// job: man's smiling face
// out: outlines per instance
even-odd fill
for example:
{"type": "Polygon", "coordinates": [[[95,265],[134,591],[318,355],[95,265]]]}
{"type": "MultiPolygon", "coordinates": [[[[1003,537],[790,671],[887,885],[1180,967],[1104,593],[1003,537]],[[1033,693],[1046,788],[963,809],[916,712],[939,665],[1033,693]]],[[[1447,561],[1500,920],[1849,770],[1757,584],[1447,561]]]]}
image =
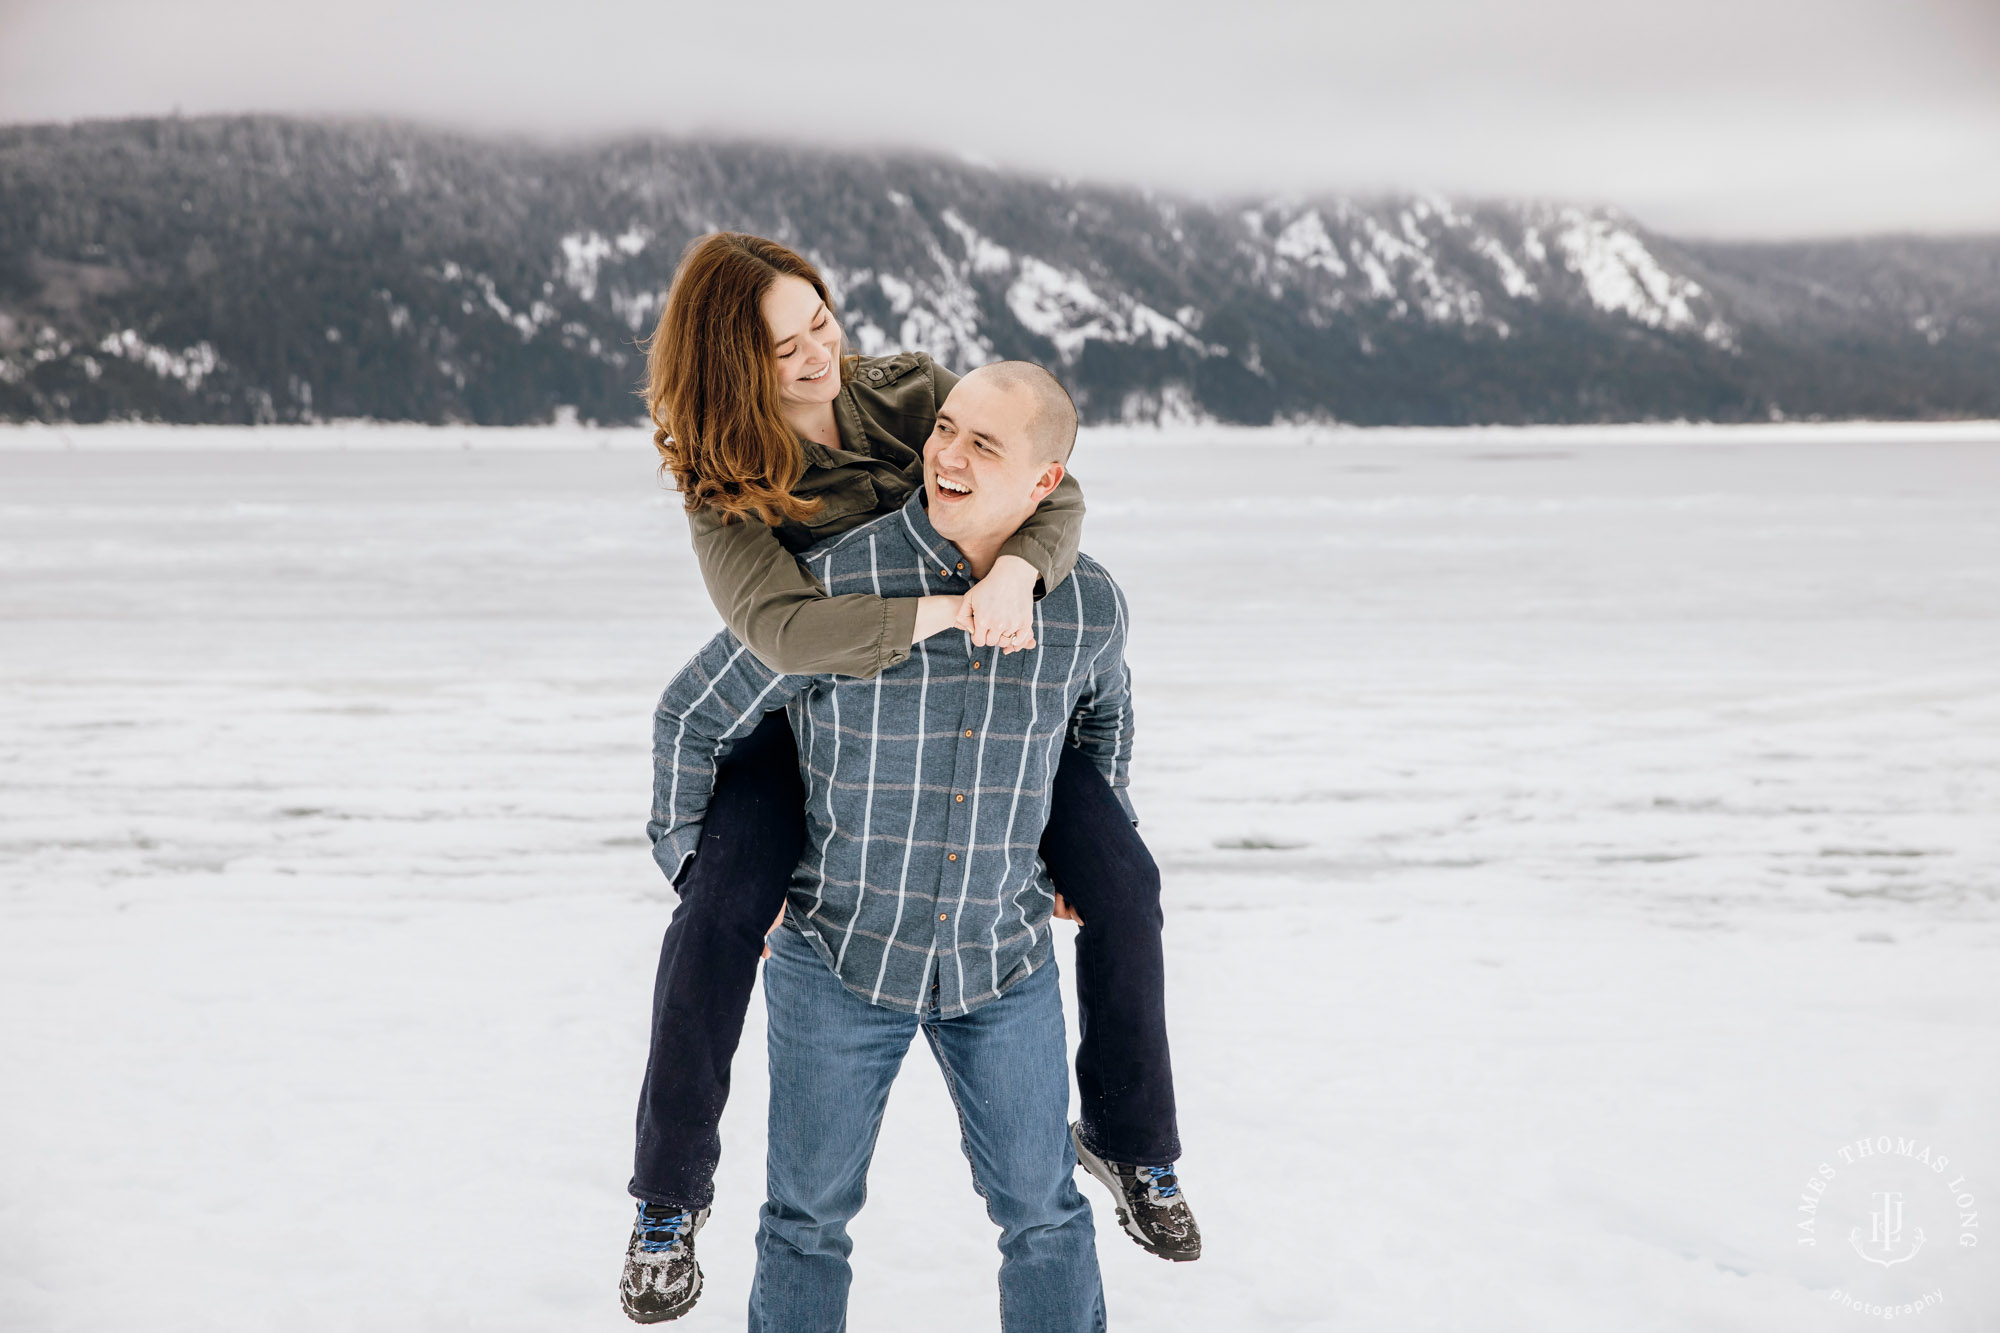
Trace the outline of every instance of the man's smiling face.
{"type": "Polygon", "coordinates": [[[1049,459],[1032,434],[1035,398],[1028,392],[973,372],[958,382],[941,408],[923,455],[929,518],[939,533],[965,550],[1002,542],[1013,533],[1064,475],[1062,465],[1049,459]]]}

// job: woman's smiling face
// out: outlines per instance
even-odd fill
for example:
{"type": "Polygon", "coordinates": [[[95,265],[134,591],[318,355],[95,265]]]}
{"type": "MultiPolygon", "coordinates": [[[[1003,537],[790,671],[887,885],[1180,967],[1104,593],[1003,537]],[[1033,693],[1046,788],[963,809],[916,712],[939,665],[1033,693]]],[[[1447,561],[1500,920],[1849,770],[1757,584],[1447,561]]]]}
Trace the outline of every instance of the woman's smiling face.
{"type": "Polygon", "coordinates": [[[788,407],[830,403],[841,388],[839,363],[842,333],[831,312],[812,285],[798,277],[785,274],[777,277],[762,299],[761,308],[771,336],[772,350],[779,377],[781,402],[788,407]]]}

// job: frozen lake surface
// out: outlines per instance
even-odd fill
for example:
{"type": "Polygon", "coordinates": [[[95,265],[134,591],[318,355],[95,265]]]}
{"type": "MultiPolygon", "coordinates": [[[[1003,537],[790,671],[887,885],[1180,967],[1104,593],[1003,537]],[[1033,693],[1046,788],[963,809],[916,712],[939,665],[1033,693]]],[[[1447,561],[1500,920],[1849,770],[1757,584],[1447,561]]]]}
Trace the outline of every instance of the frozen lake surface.
{"type": "MultiPolygon", "coordinates": [[[[1092,504],[1085,543],[1130,593],[1140,733],[1133,795],[1167,878],[1172,1017],[1190,1193],[1208,1238],[1200,1264],[1167,1267],[1123,1239],[1091,1184],[1114,1328],[1798,1332],[1869,1325],[1834,1293],[1903,1301],[1940,1290],[1923,1328],[1973,1330],[2000,1320],[2000,1240],[1921,1180],[1906,1205],[1930,1247],[1895,1267],[1860,1258],[1842,1221],[1801,1246],[1802,1187],[1828,1163],[1864,1232],[1871,1209],[1842,1145],[1894,1135],[1952,1159],[1948,1178],[2000,1220],[2000,434],[1652,431],[1323,436],[1317,443],[1087,438],[1075,462],[1092,504]]],[[[666,679],[717,626],[643,434],[410,432],[279,431],[0,431],[0,1328],[19,1331],[616,1330],[632,1115],[658,941],[673,899],[644,849],[650,707],[666,679]]],[[[893,1098],[856,1244],[855,1329],[993,1329],[995,1248],[934,1069],[918,1050],[893,1098]]],[[[739,1060],[715,1216],[700,1240],[709,1292],[682,1329],[740,1328],[762,1179],[761,1000],[739,1060]]]]}

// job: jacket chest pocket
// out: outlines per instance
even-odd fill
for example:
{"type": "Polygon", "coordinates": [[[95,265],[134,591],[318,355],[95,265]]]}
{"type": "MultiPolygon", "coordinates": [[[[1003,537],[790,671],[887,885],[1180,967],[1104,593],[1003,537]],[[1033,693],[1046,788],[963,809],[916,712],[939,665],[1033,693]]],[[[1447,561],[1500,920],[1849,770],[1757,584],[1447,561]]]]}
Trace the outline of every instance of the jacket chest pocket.
{"type": "Polygon", "coordinates": [[[834,526],[853,526],[858,518],[872,515],[877,509],[878,498],[875,485],[868,476],[857,473],[841,477],[821,489],[803,489],[795,493],[802,498],[822,501],[821,509],[802,523],[816,534],[834,526]]]}

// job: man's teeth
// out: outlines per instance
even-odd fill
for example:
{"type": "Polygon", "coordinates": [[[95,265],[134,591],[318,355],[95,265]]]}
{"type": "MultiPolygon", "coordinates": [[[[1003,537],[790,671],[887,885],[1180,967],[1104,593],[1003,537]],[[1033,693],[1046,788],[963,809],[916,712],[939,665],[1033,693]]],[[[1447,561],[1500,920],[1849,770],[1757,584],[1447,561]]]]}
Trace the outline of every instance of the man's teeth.
{"type": "Polygon", "coordinates": [[[950,481],[942,477],[938,477],[938,485],[940,489],[956,494],[971,494],[971,487],[962,484],[950,481]]]}

